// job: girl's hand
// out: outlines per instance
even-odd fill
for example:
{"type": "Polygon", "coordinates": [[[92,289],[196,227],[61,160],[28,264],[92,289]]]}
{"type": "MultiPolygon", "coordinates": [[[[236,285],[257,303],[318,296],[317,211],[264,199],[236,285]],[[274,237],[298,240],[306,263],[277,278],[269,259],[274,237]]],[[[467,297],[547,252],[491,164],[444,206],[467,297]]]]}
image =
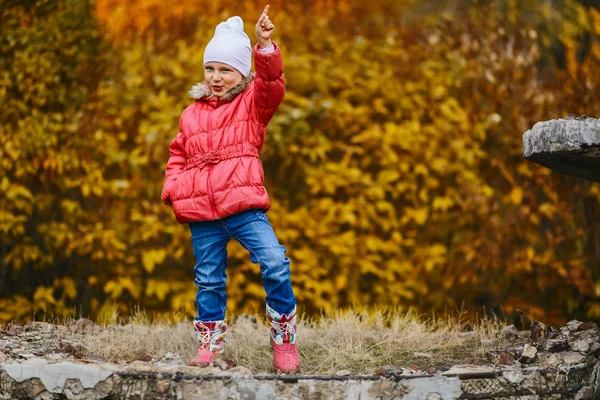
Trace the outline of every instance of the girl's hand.
{"type": "Polygon", "coordinates": [[[267,5],[264,10],[259,19],[255,27],[255,32],[257,40],[261,49],[271,45],[271,35],[274,29],[274,25],[267,14],[271,6],[267,5]]]}

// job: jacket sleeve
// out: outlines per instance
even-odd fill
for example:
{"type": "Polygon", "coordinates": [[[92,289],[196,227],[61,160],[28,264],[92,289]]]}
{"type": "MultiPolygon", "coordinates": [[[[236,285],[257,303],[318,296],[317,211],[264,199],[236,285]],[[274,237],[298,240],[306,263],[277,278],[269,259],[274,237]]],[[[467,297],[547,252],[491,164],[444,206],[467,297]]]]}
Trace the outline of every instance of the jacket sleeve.
{"type": "Polygon", "coordinates": [[[254,52],[254,60],[256,75],[254,82],[255,86],[253,100],[257,110],[260,122],[266,125],[273,116],[281,103],[284,96],[285,86],[283,72],[283,65],[282,58],[279,46],[273,42],[274,51],[269,53],[261,53],[259,50],[259,44],[255,45],[254,52]]]}
{"type": "Polygon", "coordinates": [[[185,146],[185,142],[183,134],[180,131],[171,143],[169,148],[170,154],[165,173],[166,177],[162,191],[161,198],[165,204],[172,205],[171,198],[170,200],[171,192],[177,179],[185,167],[186,159],[184,148],[185,146]]]}

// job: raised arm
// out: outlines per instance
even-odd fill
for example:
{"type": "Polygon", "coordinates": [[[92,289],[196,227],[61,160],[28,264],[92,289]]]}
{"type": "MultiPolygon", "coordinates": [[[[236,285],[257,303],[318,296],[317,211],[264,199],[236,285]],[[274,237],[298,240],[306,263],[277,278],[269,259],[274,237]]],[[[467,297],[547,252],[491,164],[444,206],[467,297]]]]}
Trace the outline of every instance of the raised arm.
{"type": "Polygon", "coordinates": [[[268,15],[270,6],[267,4],[255,27],[256,38],[258,42],[254,49],[254,61],[256,73],[255,81],[254,100],[258,113],[260,121],[264,124],[268,123],[278,108],[284,96],[285,86],[283,72],[283,64],[280,50],[278,46],[271,41],[271,36],[274,29],[274,26],[268,15]]]}

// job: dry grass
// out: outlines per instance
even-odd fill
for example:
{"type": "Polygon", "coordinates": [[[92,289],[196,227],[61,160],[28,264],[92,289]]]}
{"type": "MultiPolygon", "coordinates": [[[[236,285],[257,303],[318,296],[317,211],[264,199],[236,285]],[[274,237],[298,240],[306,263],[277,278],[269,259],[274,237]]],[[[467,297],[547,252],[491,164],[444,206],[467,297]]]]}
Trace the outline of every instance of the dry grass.
{"type": "MultiPolygon", "coordinates": [[[[372,374],[385,365],[408,367],[414,364],[422,370],[432,366],[447,365],[467,362],[475,357],[483,357],[486,351],[505,347],[500,330],[504,325],[496,319],[483,319],[476,323],[466,323],[455,317],[440,319],[425,319],[410,312],[362,310],[341,312],[312,320],[305,319],[298,324],[298,344],[304,369],[300,372],[314,374],[332,374],[340,370],[348,370],[356,374],[372,374]]],[[[128,361],[142,355],[148,355],[156,358],[164,356],[167,352],[177,353],[186,360],[193,358],[197,349],[191,321],[183,321],[176,323],[165,321],[151,321],[145,313],[139,311],[124,325],[108,324],[102,332],[86,337],[86,345],[92,353],[100,355],[113,362],[128,361]]],[[[243,316],[230,322],[224,358],[231,359],[238,365],[245,366],[255,373],[273,373],[267,326],[261,317],[243,316]]]]}

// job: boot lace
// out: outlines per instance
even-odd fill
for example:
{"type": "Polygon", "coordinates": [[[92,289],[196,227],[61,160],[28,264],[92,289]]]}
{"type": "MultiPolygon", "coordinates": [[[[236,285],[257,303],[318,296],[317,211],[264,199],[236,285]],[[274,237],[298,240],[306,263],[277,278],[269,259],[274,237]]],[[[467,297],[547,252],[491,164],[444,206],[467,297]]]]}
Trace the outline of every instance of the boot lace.
{"type": "Polygon", "coordinates": [[[208,330],[200,332],[197,332],[197,336],[199,340],[199,347],[204,348],[209,347],[211,343],[212,333],[212,332],[208,330]]]}
{"type": "Polygon", "coordinates": [[[272,321],[273,335],[278,337],[280,334],[285,342],[286,338],[288,341],[291,339],[291,335],[295,333],[295,327],[292,321],[284,321],[282,322],[272,321]]]}
{"type": "Polygon", "coordinates": [[[281,322],[277,322],[273,321],[274,326],[275,330],[279,333],[294,333],[294,327],[290,322],[290,321],[281,322]]]}

